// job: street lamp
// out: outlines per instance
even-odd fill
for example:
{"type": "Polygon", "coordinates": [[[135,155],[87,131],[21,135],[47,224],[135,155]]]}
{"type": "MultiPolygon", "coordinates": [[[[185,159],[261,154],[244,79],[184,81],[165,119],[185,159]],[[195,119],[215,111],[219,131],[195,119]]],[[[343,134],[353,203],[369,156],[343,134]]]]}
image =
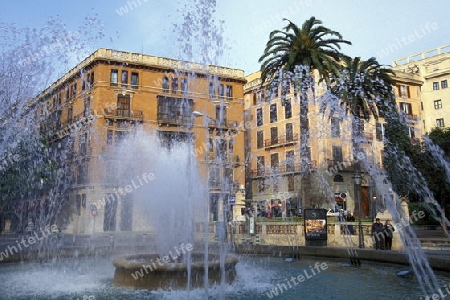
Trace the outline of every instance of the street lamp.
{"type": "Polygon", "coordinates": [[[362,228],[361,217],[362,213],[361,210],[361,203],[360,188],[362,180],[361,174],[359,172],[355,172],[354,176],[353,177],[355,185],[355,197],[358,204],[358,222],[359,242],[359,248],[365,248],[364,244],[364,240],[362,228]]]}

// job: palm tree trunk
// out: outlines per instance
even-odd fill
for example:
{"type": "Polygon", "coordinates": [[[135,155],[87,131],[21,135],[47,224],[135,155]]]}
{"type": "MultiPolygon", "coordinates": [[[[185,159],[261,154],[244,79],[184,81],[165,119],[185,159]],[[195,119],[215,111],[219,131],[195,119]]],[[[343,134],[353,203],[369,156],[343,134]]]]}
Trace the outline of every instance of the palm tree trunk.
{"type": "MultiPolygon", "coordinates": [[[[352,146],[353,164],[354,174],[358,174],[361,175],[361,164],[358,158],[358,154],[360,151],[361,132],[360,128],[361,118],[355,114],[353,115],[354,119],[352,125],[352,146]]],[[[358,217],[363,217],[358,214],[361,214],[361,199],[357,199],[361,194],[361,186],[355,184],[355,201],[358,203],[355,203],[355,208],[357,208],[358,217]]]]}
{"type": "Polygon", "coordinates": [[[301,197],[302,209],[311,208],[312,204],[309,191],[311,184],[310,163],[311,159],[309,143],[310,136],[310,132],[308,116],[309,110],[309,104],[307,90],[308,92],[308,87],[304,87],[304,84],[302,83],[300,98],[300,144],[301,166],[301,197]]]}

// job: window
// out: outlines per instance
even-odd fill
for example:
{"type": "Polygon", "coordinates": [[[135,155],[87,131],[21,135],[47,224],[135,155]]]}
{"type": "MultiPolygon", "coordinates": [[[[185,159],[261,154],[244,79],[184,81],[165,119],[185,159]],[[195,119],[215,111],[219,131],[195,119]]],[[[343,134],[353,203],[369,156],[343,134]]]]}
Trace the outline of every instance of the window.
{"type": "Polygon", "coordinates": [[[286,95],[290,93],[290,81],[286,80],[288,81],[283,81],[282,85],[281,94],[281,98],[283,102],[286,98],[286,95]]]}
{"type": "Polygon", "coordinates": [[[271,136],[271,145],[275,145],[278,144],[278,131],[277,127],[272,127],[270,128],[271,136]]]}
{"type": "Polygon", "coordinates": [[[128,83],[128,71],[124,70],[123,70],[121,75],[121,79],[122,87],[125,88],[127,87],[128,83]]]}
{"type": "Polygon", "coordinates": [[[295,170],[294,166],[295,163],[294,150],[291,150],[286,152],[286,172],[294,172],[295,170]]]}
{"type": "Polygon", "coordinates": [[[116,69],[112,69],[110,73],[110,85],[113,86],[117,86],[118,80],[118,70],[116,69]]]}
{"type": "Polygon", "coordinates": [[[264,156],[257,156],[257,175],[260,176],[264,175],[265,165],[265,161],[264,156]]]}
{"type": "Polygon", "coordinates": [[[270,105],[270,123],[278,122],[277,121],[277,104],[275,103],[270,105]]]}
{"type": "Polygon", "coordinates": [[[88,75],[88,81],[90,86],[88,87],[93,87],[94,83],[94,72],[93,72],[89,74],[88,75]],[[90,78],[89,76],[90,74],[90,78]]]}
{"type": "Polygon", "coordinates": [[[85,134],[80,137],[79,150],[80,157],[81,156],[86,156],[87,150],[87,146],[88,136],[86,132],[85,134]]]}
{"type": "Polygon", "coordinates": [[[447,80],[443,80],[442,82],[441,80],[441,88],[444,89],[448,87],[448,83],[447,80]]]}
{"type": "Polygon", "coordinates": [[[234,151],[234,146],[235,140],[234,138],[230,138],[230,140],[228,142],[228,147],[229,153],[233,153],[234,151]]]}
{"type": "Polygon", "coordinates": [[[209,138],[208,141],[208,150],[209,152],[213,152],[214,150],[214,143],[212,138],[209,138]]]}
{"type": "Polygon", "coordinates": [[[409,98],[410,97],[409,86],[401,85],[399,87],[399,96],[401,97],[405,97],[409,98]]]}
{"type": "Polygon", "coordinates": [[[271,100],[277,97],[278,97],[279,90],[278,89],[278,84],[279,83],[276,82],[272,83],[270,94],[270,99],[268,100],[271,100]]]}
{"type": "Polygon", "coordinates": [[[271,168],[274,169],[278,169],[279,165],[279,158],[278,153],[275,153],[271,154],[271,168]]]}
{"type": "Polygon", "coordinates": [[[261,131],[257,131],[257,149],[263,148],[264,146],[264,139],[263,130],[259,130],[261,131]]]}
{"type": "Polygon", "coordinates": [[[286,129],[286,142],[292,142],[294,138],[293,135],[293,124],[291,123],[286,123],[285,127],[286,129]]]}
{"type": "Polygon", "coordinates": [[[258,108],[257,111],[257,126],[262,126],[263,124],[263,115],[262,108],[258,108]]]}
{"type": "Polygon", "coordinates": [[[292,111],[291,100],[289,99],[285,99],[284,103],[285,113],[285,119],[293,118],[292,117],[292,111]]]}
{"type": "Polygon", "coordinates": [[[225,160],[226,156],[226,149],[227,143],[226,145],[226,140],[222,139],[217,139],[215,140],[216,144],[216,157],[222,159],[220,160],[225,160]]]}
{"type": "Polygon", "coordinates": [[[68,110],[68,123],[71,123],[72,121],[73,114],[73,110],[72,107],[69,107],[68,110]]]}
{"type": "Polygon", "coordinates": [[[332,151],[333,161],[336,162],[343,162],[342,148],[339,146],[332,146],[332,151]]]}
{"type": "Polygon", "coordinates": [[[226,106],[222,106],[218,105],[216,107],[216,125],[219,126],[225,126],[226,124],[227,119],[226,106]]]}
{"type": "Polygon", "coordinates": [[[77,176],[77,183],[80,184],[84,184],[89,182],[88,173],[88,164],[81,164],[76,168],[78,169],[77,176]]]}
{"type": "Polygon", "coordinates": [[[433,82],[433,90],[439,90],[439,82],[433,82]]]}
{"type": "Polygon", "coordinates": [[[224,95],[224,85],[222,84],[219,85],[218,93],[219,97],[223,97],[224,95]]]}
{"type": "Polygon", "coordinates": [[[443,118],[438,118],[440,119],[436,119],[436,127],[445,127],[444,120],[443,118]]]}
{"type": "Polygon", "coordinates": [[[72,86],[72,97],[76,97],[77,91],[77,83],[74,83],[72,86]]]}
{"type": "Polygon", "coordinates": [[[139,81],[139,74],[135,72],[134,71],[131,75],[131,88],[134,89],[138,89],[139,81]]]}
{"type": "Polygon", "coordinates": [[[115,142],[116,144],[120,143],[125,140],[125,139],[127,136],[128,132],[126,131],[115,131],[115,142]]]}
{"type": "Polygon", "coordinates": [[[111,130],[107,130],[107,144],[110,145],[112,144],[113,138],[113,131],[111,130]]]}
{"type": "Polygon", "coordinates": [[[257,104],[262,103],[264,100],[264,92],[262,91],[258,91],[256,95],[257,104]]]}
{"type": "Polygon", "coordinates": [[[211,82],[209,84],[209,95],[211,99],[214,99],[216,96],[215,91],[214,84],[215,83],[211,82]]]}
{"type": "Polygon", "coordinates": [[[172,81],[172,93],[176,94],[178,91],[178,78],[173,78],[172,81]]]}
{"type": "Polygon", "coordinates": [[[273,177],[272,176],[273,189],[273,193],[278,193],[279,191],[279,177],[277,176],[273,177]]]}
{"type": "Polygon", "coordinates": [[[331,136],[332,138],[336,138],[340,137],[340,119],[335,117],[331,118],[331,136]]]}
{"type": "Polygon", "coordinates": [[[70,87],[66,86],[65,91],[65,100],[68,101],[69,99],[69,88],[70,87]]]}
{"type": "Polygon", "coordinates": [[[344,179],[342,175],[338,174],[334,176],[333,181],[334,182],[344,182],[344,179]]]}
{"type": "Polygon", "coordinates": [[[414,127],[409,127],[409,134],[410,138],[414,139],[415,137],[415,131],[414,127]]]}
{"type": "Polygon", "coordinates": [[[404,114],[411,115],[412,115],[412,107],[410,103],[402,102],[399,103],[400,109],[400,111],[404,113],[404,114]]]}
{"type": "Polygon", "coordinates": [[[117,116],[125,117],[129,117],[130,115],[130,96],[128,95],[118,95],[117,102],[117,112],[116,110],[117,116]]]}
{"type": "Polygon", "coordinates": [[[258,180],[258,192],[261,193],[265,191],[266,187],[265,179],[263,178],[262,178],[258,180]]]}
{"type": "Polygon", "coordinates": [[[295,190],[295,184],[294,175],[289,175],[287,176],[288,186],[288,191],[290,191],[290,192],[295,190]]]}
{"type": "Polygon", "coordinates": [[[90,113],[90,97],[86,97],[84,103],[84,117],[87,117],[90,113]]]}
{"type": "Polygon", "coordinates": [[[181,89],[182,93],[186,93],[188,90],[188,82],[187,78],[182,78],[181,81],[181,89]]]}
{"type": "Polygon", "coordinates": [[[384,132],[383,124],[381,123],[376,123],[376,139],[379,141],[383,141],[383,130],[384,132]]]}
{"type": "Polygon", "coordinates": [[[163,123],[168,124],[178,125],[183,124],[190,124],[192,117],[192,112],[193,102],[190,98],[189,100],[170,97],[162,96],[158,96],[158,120],[159,124],[163,123]]]}
{"type": "Polygon", "coordinates": [[[228,85],[226,87],[226,97],[231,98],[233,97],[232,86],[228,85]]]}
{"type": "Polygon", "coordinates": [[[169,80],[167,76],[164,76],[163,79],[162,84],[162,88],[164,93],[168,93],[169,91],[169,80]]]}
{"type": "Polygon", "coordinates": [[[437,109],[441,109],[442,107],[442,101],[440,100],[435,100],[434,103],[434,108],[437,109]]]}

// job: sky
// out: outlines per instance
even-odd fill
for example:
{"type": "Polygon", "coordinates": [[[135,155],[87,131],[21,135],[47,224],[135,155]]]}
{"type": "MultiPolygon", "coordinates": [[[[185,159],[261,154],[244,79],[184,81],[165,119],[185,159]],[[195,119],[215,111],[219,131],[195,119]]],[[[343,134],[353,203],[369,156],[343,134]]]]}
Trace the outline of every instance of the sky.
{"type": "Polygon", "coordinates": [[[189,11],[194,14],[201,12],[204,7],[201,3],[208,0],[75,0],[71,1],[49,0],[30,0],[12,1],[0,0],[0,22],[14,22],[21,26],[41,28],[49,17],[58,15],[67,25],[68,29],[77,27],[87,15],[95,14],[104,26],[106,39],[96,41],[91,45],[92,51],[101,47],[133,52],[140,52],[151,55],[198,61],[197,56],[186,55],[181,45],[191,37],[194,42],[205,43],[210,48],[216,44],[210,41],[221,37],[224,42],[220,51],[213,52],[215,64],[244,70],[246,75],[258,71],[260,67],[258,60],[263,52],[271,31],[282,29],[286,24],[283,18],[289,19],[299,26],[306,20],[313,16],[322,21],[323,25],[342,34],[343,38],[352,42],[351,46],[343,45],[342,52],[353,57],[358,56],[364,59],[376,57],[381,64],[392,65],[392,60],[450,44],[450,19],[448,15],[450,1],[446,0],[423,1],[413,0],[335,0],[217,0],[213,23],[207,23],[205,32],[217,25],[216,35],[207,35],[197,29],[197,36],[176,34],[175,25],[182,25],[182,17],[189,11]],[[203,35],[205,39],[200,39],[198,34],[203,35]]]}

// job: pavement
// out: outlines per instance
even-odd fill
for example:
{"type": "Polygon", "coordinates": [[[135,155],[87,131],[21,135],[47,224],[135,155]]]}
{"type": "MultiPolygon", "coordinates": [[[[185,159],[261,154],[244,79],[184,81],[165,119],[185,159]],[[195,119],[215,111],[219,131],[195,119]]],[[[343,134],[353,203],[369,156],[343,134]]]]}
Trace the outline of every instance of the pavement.
{"type": "MultiPolygon", "coordinates": [[[[64,234],[57,239],[48,237],[44,241],[45,248],[53,251],[57,254],[64,252],[67,256],[74,251],[82,251],[84,254],[89,255],[100,253],[138,253],[144,250],[148,250],[153,248],[155,244],[155,240],[152,234],[136,232],[117,232],[113,234],[109,233],[101,233],[90,235],[85,234],[81,235],[68,234],[64,234]]],[[[415,230],[417,236],[421,243],[425,253],[429,257],[435,258],[446,265],[448,260],[448,271],[450,271],[450,238],[446,237],[443,230],[415,230]]],[[[29,236],[24,235],[8,236],[0,236],[0,252],[5,251],[10,246],[17,246],[23,238],[27,239],[29,236]]],[[[9,257],[10,259],[0,259],[0,263],[9,261],[12,258],[21,260],[25,258],[27,253],[34,252],[38,253],[41,246],[36,243],[20,251],[25,255],[14,255],[9,257]]],[[[359,249],[364,251],[367,259],[374,259],[380,256],[386,256],[386,251],[376,251],[372,249],[359,249]]],[[[326,248],[330,251],[344,250],[343,255],[347,255],[346,247],[320,247],[321,249],[326,248]]],[[[278,246],[266,246],[264,251],[271,251],[278,246]]],[[[401,256],[405,254],[401,251],[394,251],[401,256]]]]}

